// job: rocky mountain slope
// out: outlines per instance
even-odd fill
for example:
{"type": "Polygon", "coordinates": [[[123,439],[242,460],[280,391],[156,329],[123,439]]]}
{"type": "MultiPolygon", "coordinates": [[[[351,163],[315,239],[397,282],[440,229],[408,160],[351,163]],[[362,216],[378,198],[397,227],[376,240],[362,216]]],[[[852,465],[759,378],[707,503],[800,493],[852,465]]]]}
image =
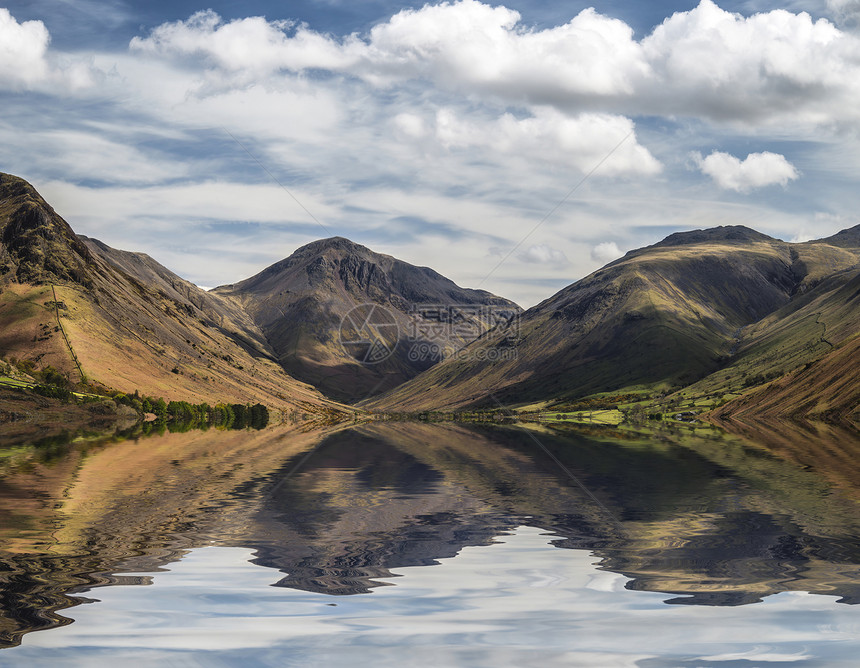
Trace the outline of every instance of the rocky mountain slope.
{"type": "Polygon", "coordinates": [[[480,290],[464,289],[427,267],[417,267],[339,237],[309,243],[284,260],[239,283],[217,288],[209,294],[233,301],[248,313],[274,352],[277,360],[290,374],[316,386],[335,399],[354,402],[400,385],[485,332],[491,325],[508,320],[521,310],[515,303],[480,290]]]}
{"type": "Polygon", "coordinates": [[[429,268],[414,266],[339,237],[314,242],[243,282],[207,292],[178,276],[145,254],[114,249],[95,239],[79,237],[27,182],[10,175],[1,175],[0,186],[0,358],[25,360],[37,370],[50,366],[60,370],[74,383],[95,382],[107,387],[190,400],[255,400],[291,406],[326,403],[319,391],[345,401],[355,401],[399,385],[521,310],[515,303],[483,291],[463,289],[429,268]]]}

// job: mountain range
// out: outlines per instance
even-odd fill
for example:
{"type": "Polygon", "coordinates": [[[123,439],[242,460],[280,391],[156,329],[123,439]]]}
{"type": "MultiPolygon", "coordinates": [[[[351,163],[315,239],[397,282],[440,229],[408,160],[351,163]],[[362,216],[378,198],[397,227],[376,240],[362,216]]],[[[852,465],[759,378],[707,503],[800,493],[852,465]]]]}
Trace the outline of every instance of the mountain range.
{"type": "Polygon", "coordinates": [[[277,363],[263,335],[246,313],[228,300],[206,293],[142,254],[117,251],[97,241],[78,236],[27,182],[4,173],[0,179],[0,356],[6,360],[29,363],[27,368],[55,368],[74,384],[132,392],[190,401],[256,401],[296,409],[306,404],[320,406],[332,403],[313,387],[294,380],[277,363]]]}
{"type": "Polygon", "coordinates": [[[293,411],[322,406],[345,410],[347,404],[387,412],[562,404],[600,393],[648,392],[650,396],[711,397],[716,419],[758,415],[857,418],[860,384],[857,368],[860,321],[860,225],[814,242],[788,243],[739,225],[672,234],[658,243],[629,253],[527,310],[488,292],[463,288],[428,268],[414,266],[339,237],[315,241],[244,281],[205,292],[145,255],[114,249],[97,240],[77,235],[28,182],[4,173],[0,177],[0,358],[35,371],[51,366],[76,383],[190,400],[258,401],[293,411]]]}
{"type": "Polygon", "coordinates": [[[473,354],[446,361],[370,404],[388,410],[421,410],[524,404],[550,399],[576,399],[593,393],[626,391],[645,388],[668,393],[682,391],[703,396],[725,396],[742,391],[744,396],[721,408],[721,414],[765,411],[789,415],[832,414],[846,416],[857,412],[860,396],[856,350],[860,328],[860,225],[823,240],[787,244],[740,225],[673,234],[657,244],[634,251],[576,282],[521,315],[516,354],[498,363],[491,351],[511,347],[505,333],[487,335],[466,349],[473,354]],[[767,384],[767,389],[746,397],[750,388],[767,384]]]}
{"type": "Polygon", "coordinates": [[[31,368],[56,368],[74,382],[189,401],[257,401],[293,409],[311,406],[343,407],[331,398],[352,402],[396,386],[437,362],[443,349],[460,347],[494,324],[487,316],[509,319],[521,310],[515,303],[483,291],[463,289],[427,267],[416,267],[338,237],[312,243],[247,280],[207,292],[173,273],[145,254],[114,249],[95,239],[77,235],[28,182],[4,173],[0,179],[0,358],[30,361],[31,368]],[[450,304],[461,306],[451,323],[450,304]]]}

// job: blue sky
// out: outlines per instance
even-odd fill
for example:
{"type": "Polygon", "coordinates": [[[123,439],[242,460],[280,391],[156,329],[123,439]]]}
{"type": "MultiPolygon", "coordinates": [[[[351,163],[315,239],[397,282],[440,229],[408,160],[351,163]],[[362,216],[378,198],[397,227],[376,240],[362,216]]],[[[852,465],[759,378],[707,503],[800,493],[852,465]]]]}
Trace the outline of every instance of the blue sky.
{"type": "Polygon", "coordinates": [[[530,305],[631,248],[654,242],[673,231],[723,224],[744,224],[789,241],[821,237],[859,223],[860,1],[679,3],[481,2],[469,0],[413,6],[390,2],[152,2],[34,0],[0,5],[0,170],[28,178],[78,231],[124,249],[143,251],[199,285],[212,286],[245,278],[316,238],[338,234],[413,263],[430,266],[464,286],[481,287],[530,305]]]}

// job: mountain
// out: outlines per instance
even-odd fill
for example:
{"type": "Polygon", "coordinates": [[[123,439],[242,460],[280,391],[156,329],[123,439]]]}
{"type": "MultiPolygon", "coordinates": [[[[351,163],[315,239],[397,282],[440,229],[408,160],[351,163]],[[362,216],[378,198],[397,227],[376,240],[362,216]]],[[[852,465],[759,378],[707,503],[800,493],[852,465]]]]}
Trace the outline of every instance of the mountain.
{"type": "Polygon", "coordinates": [[[27,182],[0,173],[0,358],[36,374],[57,368],[69,381],[190,401],[255,401],[297,411],[344,408],[323,396],[388,412],[569,401],[596,393],[642,391],[654,397],[683,396],[687,402],[707,399],[716,419],[814,416],[856,419],[860,400],[860,375],[857,371],[860,319],[860,225],[816,241],[790,244],[739,225],[672,234],[658,243],[628,253],[525,312],[510,301],[483,291],[462,288],[427,267],[414,266],[339,237],[315,241],[245,281],[206,292],[168,270],[147,255],[119,250],[75,233],[27,182]]]}
{"type": "Polygon", "coordinates": [[[753,379],[752,385],[764,385],[729,402],[714,412],[718,418],[731,417],[738,420],[804,417],[821,417],[831,420],[860,422],[860,375],[858,368],[860,353],[860,267],[835,273],[787,306],[747,329],[743,338],[749,341],[740,348],[737,361],[729,371],[732,376],[753,379]]]}
{"type": "MultiPolygon", "coordinates": [[[[644,387],[669,391],[720,375],[725,384],[740,384],[738,360],[742,358],[761,372],[776,364],[783,374],[827,352],[809,348],[810,341],[800,334],[819,301],[846,282],[860,259],[860,249],[850,246],[851,230],[838,234],[836,246],[827,239],[803,244],[789,244],[738,225],[674,234],[654,245],[634,251],[564,289],[520,315],[518,343],[511,345],[509,334],[492,332],[466,349],[458,359],[446,361],[368,405],[385,410],[420,410],[527,403],[644,387]],[[795,355],[787,355],[789,343],[796,343],[795,355]]],[[[844,337],[855,333],[852,305],[845,302],[842,309],[831,303],[832,329],[844,337]]]]}
{"type": "Polygon", "coordinates": [[[191,400],[255,400],[292,406],[325,403],[322,395],[297,377],[335,398],[351,402],[397,386],[522,310],[514,303],[484,291],[464,289],[429,268],[411,265],[339,237],[314,242],[245,281],[206,292],[170,271],[145,254],[114,249],[98,240],[77,235],[29,184],[15,176],[0,175],[0,357],[26,361],[38,370],[51,366],[66,374],[73,382],[94,381],[108,387],[191,400]]]}
{"type": "Polygon", "coordinates": [[[737,226],[719,226],[712,228],[679,232],[671,234],[659,242],[638,251],[631,251],[631,253],[636,254],[649,249],[673,246],[687,246],[700,243],[716,243],[714,242],[744,244],[754,242],[767,242],[776,241],[775,239],[745,226],[735,225],[737,226]]]}
{"type": "Polygon", "coordinates": [[[485,291],[462,288],[428,267],[418,267],[371,250],[340,236],[309,243],[282,261],[239,283],[217,288],[209,293],[240,305],[264,335],[280,364],[292,375],[310,383],[337,400],[354,402],[400,385],[479,336],[498,321],[506,321],[521,310],[516,304],[485,291]]]}
{"type": "Polygon", "coordinates": [[[300,410],[331,404],[319,392],[284,373],[260,330],[236,304],[196,288],[145,255],[118,251],[95,240],[77,237],[70,227],[25,180],[0,173],[0,356],[37,371],[53,366],[74,383],[86,382],[128,392],[135,390],[173,400],[261,402],[273,407],[300,410]]]}
{"type": "Polygon", "coordinates": [[[812,242],[807,242],[814,244],[826,244],[846,248],[851,248],[855,249],[860,248],[860,225],[843,230],[832,236],[812,242]]]}
{"type": "Polygon", "coordinates": [[[249,346],[259,353],[270,354],[265,337],[246,313],[233,302],[203,290],[172,272],[144,253],[132,252],[113,249],[99,240],[77,235],[92,254],[132,278],[170,300],[186,313],[198,312],[206,316],[225,332],[229,332],[244,346],[249,346]]]}
{"type": "Polygon", "coordinates": [[[62,281],[85,285],[90,282],[90,265],[92,258],[88,250],[69,227],[27,182],[11,175],[0,173],[0,277],[4,282],[13,281],[23,284],[36,284],[54,281],[62,281]]]}

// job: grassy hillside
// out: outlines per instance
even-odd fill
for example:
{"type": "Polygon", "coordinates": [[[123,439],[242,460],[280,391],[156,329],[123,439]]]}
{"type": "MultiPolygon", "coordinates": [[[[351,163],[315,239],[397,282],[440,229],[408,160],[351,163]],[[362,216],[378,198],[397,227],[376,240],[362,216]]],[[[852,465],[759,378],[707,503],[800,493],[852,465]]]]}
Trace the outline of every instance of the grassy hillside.
{"type": "Polygon", "coordinates": [[[632,253],[566,288],[520,316],[520,339],[514,346],[493,332],[469,348],[475,359],[446,361],[368,405],[381,410],[427,410],[471,406],[518,405],[547,400],[568,400],[601,392],[645,389],[662,394],[692,385],[692,396],[720,396],[730,392],[741,393],[829,353],[835,342],[859,330],[852,281],[860,250],[826,243],[788,244],[739,226],[672,235],[661,243],[632,253]],[[511,360],[487,361],[489,351],[499,351],[512,347],[511,360]]]}
{"type": "Polygon", "coordinates": [[[767,384],[729,402],[715,411],[715,416],[721,418],[729,417],[738,420],[759,420],[763,418],[810,417],[838,421],[852,421],[860,425],[860,375],[856,372],[857,362],[860,357],[860,336],[855,336],[821,357],[767,384]]]}
{"type": "Polygon", "coordinates": [[[744,394],[720,409],[720,415],[759,413],[761,417],[833,415],[847,418],[858,408],[860,388],[860,375],[855,371],[858,357],[852,356],[860,326],[860,270],[855,268],[837,273],[821,281],[814,287],[794,298],[789,304],[741,331],[738,336],[736,351],[724,368],[685,390],[689,396],[712,396],[744,394]]]}
{"type": "Polygon", "coordinates": [[[194,402],[206,401],[259,402],[282,409],[301,409],[330,404],[317,390],[288,376],[276,361],[260,332],[240,309],[187,283],[145,256],[117,251],[91,240],[80,240],[62,218],[23,180],[4,174],[0,180],[0,359],[25,361],[37,370],[53,366],[72,384],[85,384],[194,402]]]}

